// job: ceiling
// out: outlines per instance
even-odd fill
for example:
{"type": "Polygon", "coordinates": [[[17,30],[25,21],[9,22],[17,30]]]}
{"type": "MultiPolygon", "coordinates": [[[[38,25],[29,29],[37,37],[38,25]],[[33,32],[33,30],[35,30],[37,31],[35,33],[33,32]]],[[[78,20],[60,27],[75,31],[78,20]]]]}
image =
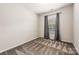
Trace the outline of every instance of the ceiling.
{"type": "Polygon", "coordinates": [[[68,5],[73,4],[71,3],[12,3],[14,4],[10,3],[7,4],[5,3],[1,4],[0,3],[1,7],[3,5],[11,5],[9,6],[14,5],[18,5],[23,6],[28,9],[38,14],[44,13],[47,12],[53,11],[60,8],[65,6],[68,5]]]}
{"type": "Polygon", "coordinates": [[[59,8],[63,7],[70,4],[71,3],[27,3],[26,2],[25,7],[34,12],[38,14],[47,12],[58,9],[59,8]]]}

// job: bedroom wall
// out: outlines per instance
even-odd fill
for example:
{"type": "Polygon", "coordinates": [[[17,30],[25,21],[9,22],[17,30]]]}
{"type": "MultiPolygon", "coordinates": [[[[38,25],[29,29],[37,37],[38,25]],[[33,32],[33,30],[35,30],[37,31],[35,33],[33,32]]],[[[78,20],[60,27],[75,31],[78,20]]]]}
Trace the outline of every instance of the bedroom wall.
{"type": "Polygon", "coordinates": [[[77,4],[74,4],[74,9],[73,7],[74,13],[73,18],[74,16],[73,25],[74,23],[73,28],[74,35],[73,33],[74,42],[75,43],[73,43],[78,53],[79,53],[79,3],[75,3],[77,4]]]}
{"type": "Polygon", "coordinates": [[[71,42],[72,44],[73,40],[73,5],[71,5],[73,4],[66,6],[55,11],[50,12],[41,14],[39,16],[40,20],[39,25],[39,30],[40,28],[39,33],[39,37],[44,37],[44,16],[47,15],[59,12],[62,12],[62,14],[60,14],[60,34],[61,40],[67,42],[71,42]]]}
{"type": "Polygon", "coordinates": [[[12,4],[0,4],[0,52],[2,52],[6,50],[10,49],[17,46],[29,41],[37,38],[38,37],[38,33],[37,26],[38,28],[37,24],[38,24],[37,18],[38,18],[36,14],[30,11],[24,7],[20,5],[16,4],[18,5],[14,4],[16,5],[12,4]]]}

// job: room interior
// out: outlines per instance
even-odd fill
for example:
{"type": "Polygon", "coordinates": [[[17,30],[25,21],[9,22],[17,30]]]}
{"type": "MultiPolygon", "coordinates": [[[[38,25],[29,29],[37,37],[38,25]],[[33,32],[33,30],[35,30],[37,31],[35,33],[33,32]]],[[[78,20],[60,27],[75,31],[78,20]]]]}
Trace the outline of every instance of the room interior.
{"type": "Polygon", "coordinates": [[[77,3],[0,3],[0,55],[78,55],[79,51],[79,45],[78,47],[79,39],[78,41],[79,37],[78,36],[79,32],[78,29],[79,31],[79,27],[78,25],[79,21],[78,19],[79,19],[78,15],[79,15],[78,11],[79,9],[79,4],[77,3]]]}

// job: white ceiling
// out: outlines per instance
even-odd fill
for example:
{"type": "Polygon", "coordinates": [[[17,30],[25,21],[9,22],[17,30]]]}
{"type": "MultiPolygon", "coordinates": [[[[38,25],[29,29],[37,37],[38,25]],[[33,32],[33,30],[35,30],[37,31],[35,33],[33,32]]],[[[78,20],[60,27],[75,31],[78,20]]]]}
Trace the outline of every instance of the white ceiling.
{"type": "Polygon", "coordinates": [[[27,3],[26,2],[25,7],[34,12],[39,14],[42,13],[47,12],[58,9],[59,8],[63,7],[70,4],[71,3],[27,3]]]}
{"type": "Polygon", "coordinates": [[[7,3],[9,4],[5,3],[4,4],[0,4],[1,6],[4,5],[16,5],[23,6],[28,9],[38,14],[48,12],[58,9],[67,5],[73,4],[71,3],[15,3],[11,4],[13,3],[7,3]]]}

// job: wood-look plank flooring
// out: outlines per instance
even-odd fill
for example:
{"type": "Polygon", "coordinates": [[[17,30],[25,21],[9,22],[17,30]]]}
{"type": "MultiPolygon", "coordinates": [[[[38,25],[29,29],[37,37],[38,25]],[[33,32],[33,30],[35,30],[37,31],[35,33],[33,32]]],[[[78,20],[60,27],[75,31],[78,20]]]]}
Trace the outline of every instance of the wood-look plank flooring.
{"type": "Polygon", "coordinates": [[[34,40],[33,40],[22,45],[13,49],[7,51],[2,53],[0,53],[0,55],[77,55],[78,54],[73,45],[72,44],[60,41],[56,41],[48,39],[39,38],[34,40]]]}

